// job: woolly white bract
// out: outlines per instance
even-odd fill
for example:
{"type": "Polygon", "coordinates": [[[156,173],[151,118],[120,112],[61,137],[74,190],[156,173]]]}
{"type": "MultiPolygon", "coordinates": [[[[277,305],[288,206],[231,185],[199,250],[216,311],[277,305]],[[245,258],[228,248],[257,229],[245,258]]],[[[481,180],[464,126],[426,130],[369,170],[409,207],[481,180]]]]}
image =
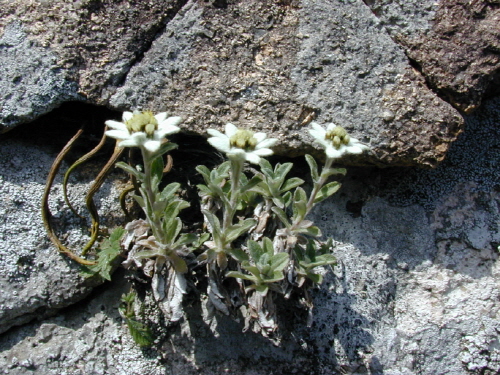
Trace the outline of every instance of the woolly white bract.
{"type": "Polygon", "coordinates": [[[148,111],[143,112],[137,111],[132,112],[123,112],[123,122],[109,120],[105,122],[107,126],[112,129],[105,132],[107,136],[120,140],[119,147],[141,147],[152,153],[158,151],[165,137],[170,134],[176,133],[181,129],[176,126],[181,122],[181,117],[167,117],[166,111],[155,115],[148,111]]]}
{"type": "Polygon", "coordinates": [[[261,157],[272,155],[273,151],[268,147],[272,147],[277,141],[277,139],[271,138],[267,138],[266,134],[261,132],[255,133],[251,131],[237,128],[234,124],[228,123],[225,127],[225,135],[216,129],[208,129],[208,134],[213,136],[207,140],[211,145],[220,151],[224,152],[231,159],[245,160],[255,164],[259,163],[261,157]]]}
{"type": "Polygon", "coordinates": [[[344,129],[332,123],[328,125],[326,129],[314,122],[311,123],[312,129],[309,129],[309,133],[314,137],[315,141],[323,147],[328,158],[335,159],[339,158],[345,154],[359,154],[368,149],[368,147],[357,140],[357,139],[349,137],[344,129]]]}

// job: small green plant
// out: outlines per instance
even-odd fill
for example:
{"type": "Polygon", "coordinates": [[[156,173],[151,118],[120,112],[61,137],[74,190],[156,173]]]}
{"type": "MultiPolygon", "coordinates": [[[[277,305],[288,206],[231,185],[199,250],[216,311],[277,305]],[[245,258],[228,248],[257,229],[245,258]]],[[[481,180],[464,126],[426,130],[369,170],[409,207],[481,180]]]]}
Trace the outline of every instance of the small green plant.
{"type": "MultiPolygon", "coordinates": [[[[317,272],[318,267],[336,265],[336,259],[331,253],[333,247],[331,239],[325,242],[321,240],[321,231],[308,217],[315,205],[333,195],[341,187],[338,181],[329,181],[332,176],[345,174],[345,169],[331,167],[344,153],[362,153],[367,147],[348,135],[343,128],[330,124],[326,129],[313,122],[310,132],[316,142],[325,149],[326,162],[320,169],[312,156],[305,155],[310,171],[312,187],[309,192],[303,186],[306,181],[297,177],[288,177],[293,167],[292,163],[278,163],[274,166],[265,158],[273,154],[272,148],[278,141],[263,134],[227,124],[224,133],[214,129],[208,130],[210,144],[226,156],[228,160],[211,169],[203,165],[195,167],[203,182],[197,185],[204,224],[202,229],[194,231],[183,224],[178,215],[191,205],[181,197],[181,185],[175,181],[164,186],[164,175],[169,169],[169,154],[177,145],[168,141],[165,137],[179,131],[180,117],[168,117],[165,113],[137,112],[124,112],[122,122],[107,120],[106,136],[117,139],[117,148],[130,147],[138,148],[142,156],[142,165],[134,166],[121,161],[115,164],[131,176],[135,189],[134,199],[144,213],[144,219],[137,218],[115,232],[99,246],[96,260],[89,260],[88,269],[109,280],[118,255],[125,256],[124,267],[140,271],[151,279],[152,294],[168,320],[177,321],[183,317],[183,297],[198,283],[193,282],[194,269],[206,268],[207,288],[207,308],[210,314],[220,313],[244,318],[245,328],[270,336],[275,335],[279,326],[276,303],[279,298],[289,298],[301,294],[300,300],[307,309],[312,310],[312,302],[306,290],[322,282],[322,275],[317,272]]],[[[132,315],[133,296],[124,296],[122,313],[136,342],[145,346],[151,342],[149,331],[132,315]]]]}

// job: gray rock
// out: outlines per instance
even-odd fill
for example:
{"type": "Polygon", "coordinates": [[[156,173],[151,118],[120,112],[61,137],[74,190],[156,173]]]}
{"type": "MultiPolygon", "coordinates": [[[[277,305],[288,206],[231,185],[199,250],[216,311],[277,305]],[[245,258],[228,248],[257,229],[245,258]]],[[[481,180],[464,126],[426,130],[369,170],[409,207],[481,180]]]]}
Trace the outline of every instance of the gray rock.
{"type": "Polygon", "coordinates": [[[65,101],[81,99],[77,94],[78,86],[75,82],[67,81],[61,68],[57,66],[57,57],[55,53],[42,47],[29,39],[19,22],[11,22],[5,29],[0,41],[0,132],[3,132],[16,125],[27,122],[55,108],[65,101]]]}
{"type": "MultiPolygon", "coordinates": [[[[341,2],[337,4],[304,0],[288,2],[263,1],[217,2],[164,1],[149,6],[142,2],[119,3],[109,2],[47,3],[33,9],[24,0],[14,9],[11,4],[3,10],[2,27],[15,23],[26,30],[28,41],[44,48],[58,59],[49,66],[59,72],[64,85],[69,85],[89,102],[108,105],[116,109],[148,109],[171,112],[185,117],[184,131],[205,135],[207,128],[220,128],[226,122],[265,131],[281,140],[277,152],[291,157],[314,151],[307,129],[313,118],[324,124],[332,121],[347,128],[372,147],[373,152],[362,158],[344,160],[350,163],[434,166],[443,159],[450,144],[461,130],[463,121],[456,111],[427,88],[423,77],[411,67],[402,48],[393,41],[386,30],[362,1],[341,2]]],[[[5,95],[18,88],[23,96],[29,96],[28,91],[5,84],[5,95]]],[[[12,70],[11,64],[6,57],[6,70],[12,70]]],[[[13,120],[3,125],[11,127],[17,123],[13,120]]]]}

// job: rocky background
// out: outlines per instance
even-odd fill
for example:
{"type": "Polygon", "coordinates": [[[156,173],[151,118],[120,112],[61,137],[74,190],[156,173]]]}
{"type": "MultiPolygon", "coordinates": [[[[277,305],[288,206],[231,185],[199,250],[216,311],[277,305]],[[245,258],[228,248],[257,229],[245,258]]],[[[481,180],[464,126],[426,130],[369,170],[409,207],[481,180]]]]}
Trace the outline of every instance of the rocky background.
{"type": "MultiPolygon", "coordinates": [[[[408,0],[400,3],[388,0],[197,0],[118,1],[104,0],[60,1],[0,0],[0,167],[0,289],[0,369],[9,374],[355,374],[491,374],[500,373],[499,311],[500,179],[500,2],[496,0],[408,0]],[[341,161],[350,168],[340,192],[317,208],[313,218],[335,242],[339,266],[325,272],[325,282],[315,293],[315,323],[308,330],[299,318],[292,320],[278,346],[253,333],[241,333],[241,324],[220,317],[205,322],[198,304],[187,304],[187,318],[179,325],[159,330],[156,350],[141,350],[133,342],[117,311],[121,294],[129,289],[120,270],[112,282],[97,286],[84,281],[77,267],[57,253],[44,233],[39,211],[46,175],[55,156],[80,125],[87,125],[86,141],[68,157],[74,160],[98,142],[104,120],[121,117],[119,111],[138,108],[170,112],[184,117],[183,131],[176,142],[192,150],[202,148],[206,129],[230,122],[266,131],[281,140],[276,152],[282,157],[293,157],[300,169],[304,152],[316,153],[307,131],[310,121],[340,124],[373,149],[370,154],[341,161]]],[[[69,244],[82,245],[88,233],[63,204],[59,178],[49,204],[69,244]]],[[[117,191],[124,182],[118,170],[100,192],[98,208],[110,225],[124,223],[117,204],[117,191]]],[[[73,200],[83,204],[83,193],[108,155],[104,152],[95,161],[80,169],[71,180],[73,200]]],[[[146,314],[161,327],[154,309],[146,314]]],[[[177,163],[178,172],[188,164],[177,163]]]]}

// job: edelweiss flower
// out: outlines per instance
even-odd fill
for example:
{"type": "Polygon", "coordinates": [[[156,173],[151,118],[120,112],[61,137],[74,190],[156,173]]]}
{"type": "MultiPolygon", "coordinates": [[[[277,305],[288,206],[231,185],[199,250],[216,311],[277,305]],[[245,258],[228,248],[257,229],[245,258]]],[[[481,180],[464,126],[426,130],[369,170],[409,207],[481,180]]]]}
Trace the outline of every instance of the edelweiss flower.
{"type": "Polygon", "coordinates": [[[151,152],[157,151],[160,147],[165,136],[176,133],[180,130],[177,126],[181,121],[181,117],[171,117],[167,118],[167,114],[163,112],[156,115],[149,111],[140,112],[141,111],[123,112],[123,122],[109,120],[104,123],[113,130],[106,131],[106,135],[112,138],[122,140],[119,144],[120,147],[142,147],[151,152]]]}
{"type": "Polygon", "coordinates": [[[325,151],[328,158],[338,158],[347,153],[360,154],[369,147],[361,143],[356,139],[349,136],[344,128],[331,123],[328,126],[326,130],[321,126],[313,121],[311,124],[313,129],[310,129],[309,132],[320,145],[325,148],[325,151]]]}
{"type": "Polygon", "coordinates": [[[261,132],[257,133],[244,129],[238,129],[235,125],[228,123],[225,127],[225,134],[222,133],[214,129],[209,129],[207,132],[213,137],[208,139],[208,141],[212,146],[225,153],[228,157],[242,160],[246,160],[254,164],[258,164],[260,160],[260,157],[272,155],[273,151],[268,147],[272,147],[277,141],[277,139],[271,138],[267,138],[266,134],[261,132]]]}

